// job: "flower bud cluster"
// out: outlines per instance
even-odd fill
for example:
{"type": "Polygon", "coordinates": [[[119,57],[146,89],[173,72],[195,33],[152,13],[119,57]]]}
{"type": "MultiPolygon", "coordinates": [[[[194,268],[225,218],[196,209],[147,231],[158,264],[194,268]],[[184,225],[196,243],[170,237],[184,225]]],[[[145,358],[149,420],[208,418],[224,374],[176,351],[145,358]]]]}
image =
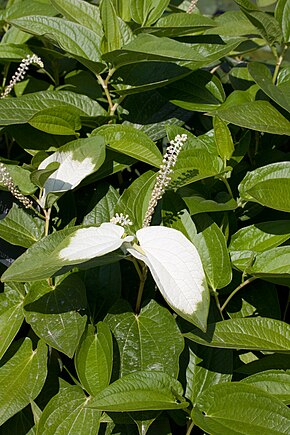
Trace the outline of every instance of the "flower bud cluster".
{"type": "Polygon", "coordinates": [[[110,219],[110,222],[114,224],[117,224],[124,227],[125,226],[129,225],[129,226],[133,224],[131,220],[130,220],[128,215],[124,215],[123,213],[118,214],[117,212],[115,215],[115,216],[110,219]]]}
{"type": "Polygon", "coordinates": [[[187,13],[190,14],[194,11],[194,8],[195,10],[197,6],[196,6],[198,2],[198,0],[192,0],[187,10],[187,13]]]}
{"type": "Polygon", "coordinates": [[[146,213],[144,219],[143,223],[143,227],[149,226],[157,203],[162,197],[171,180],[171,175],[179,154],[184,143],[187,139],[187,134],[177,135],[174,139],[170,141],[170,145],[167,149],[158,173],[154,187],[146,213]]]}
{"type": "Polygon", "coordinates": [[[33,204],[32,201],[25,196],[19,191],[15,185],[9,172],[3,163],[0,162],[0,184],[4,185],[12,194],[15,198],[19,201],[27,208],[32,207],[33,204]]]}
{"type": "Polygon", "coordinates": [[[6,97],[10,93],[17,82],[19,82],[24,79],[26,73],[29,68],[29,65],[33,63],[38,65],[39,67],[43,68],[44,66],[43,62],[42,62],[41,58],[33,54],[32,56],[28,55],[27,56],[27,57],[23,59],[14,75],[12,77],[9,84],[5,89],[3,93],[1,93],[0,98],[2,99],[6,97]]]}

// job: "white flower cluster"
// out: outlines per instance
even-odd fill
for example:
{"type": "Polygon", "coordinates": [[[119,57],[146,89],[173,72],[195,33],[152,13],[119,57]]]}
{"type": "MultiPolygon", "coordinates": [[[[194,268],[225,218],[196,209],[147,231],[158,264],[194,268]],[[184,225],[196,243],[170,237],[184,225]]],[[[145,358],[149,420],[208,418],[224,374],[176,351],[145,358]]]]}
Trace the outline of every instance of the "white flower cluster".
{"type": "Polygon", "coordinates": [[[29,68],[29,65],[33,63],[38,65],[39,67],[43,68],[44,66],[43,62],[42,62],[41,58],[33,54],[32,56],[28,55],[25,59],[23,59],[14,75],[12,77],[9,84],[5,89],[3,93],[1,93],[0,98],[2,99],[6,97],[10,93],[17,82],[19,82],[24,79],[26,73],[29,68]]]}
{"type": "Polygon", "coordinates": [[[161,165],[158,174],[150,200],[144,219],[143,223],[143,227],[149,226],[157,203],[162,197],[171,180],[172,169],[175,165],[179,154],[184,143],[187,139],[187,134],[177,135],[174,139],[170,141],[170,145],[167,149],[165,154],[161,165]]]}
{"type": "Polygon", "coordinates": [[[129,225],[129,226],[133,224],[131,220],[130,220],[128,215],[124,215],[123,213],[118,214],[117,212],[115,215],[115,216],[110,219],[110,222],[114,224],[117,224],[124,227],[125,226],[129,225]]]}
{"type": "Polygon", "coordinates": [[[33,204],[32,201],[25,196],[19,191],[15,185],[9,172],[3,163],[0,162],[0,184],[4,185],[11,192],[14,197],[18,200],[27,208],[32,207],[33,204]]]}

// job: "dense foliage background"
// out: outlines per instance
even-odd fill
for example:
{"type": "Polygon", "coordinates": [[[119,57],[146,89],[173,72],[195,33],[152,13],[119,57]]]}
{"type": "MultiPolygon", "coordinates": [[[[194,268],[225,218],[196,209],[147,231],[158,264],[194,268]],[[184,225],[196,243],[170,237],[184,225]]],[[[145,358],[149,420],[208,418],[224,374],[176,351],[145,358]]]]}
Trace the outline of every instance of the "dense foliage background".
{"type": "Polygon", "coordinates": [[[290,326],[286,323],[289,304],[290,264],[290,187],[289,134],[290,70],[289,66],[290,2],[286,0],[229,1],[135,0],[11,0],[0,3],[1,40],[0,61],[3,93],[0,100],[0,255],[2,279],[0,306],[0,432],[4,434],[188,434],[290,434],[290,326]],[[171,176],[171,181],[155,211],[152,223],[156,237],[144,240],[147,229],[141,228],[167,144],[182,133],[187,135],[171,176]],[[201,300],[189,315],[183,315],[187,308],[175,277],[183,272],[183,246],[195,245],[208,283],[191,282],[201,300]],[[127,215],[131,222],[114,237],[110,221],[117,213],[127,215]],[[25,57],[30,68],[14,71],[25,57]],[[167,234],[177,235],[181,249],[174,243],[167,234]],[[168,251],[174,274],[165,262],[168,251]]]}

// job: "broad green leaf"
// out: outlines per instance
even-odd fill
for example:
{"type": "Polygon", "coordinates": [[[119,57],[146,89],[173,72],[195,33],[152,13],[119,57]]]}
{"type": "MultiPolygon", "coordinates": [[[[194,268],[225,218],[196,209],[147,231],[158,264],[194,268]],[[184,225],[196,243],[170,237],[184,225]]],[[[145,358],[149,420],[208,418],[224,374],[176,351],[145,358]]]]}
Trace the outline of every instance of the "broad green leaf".
{"type": "Polygon", "coordinates": [[[275,86],[272,81],[272,76],[270,71],[268,67],[261,63],[255,62],[251,62],[248,66],[249,73],[262,90],[267,95],[278,104],[290,113],[290,86],[282,89],[281,90],[279,86],[275,86]]]}
{"type": "Polygon", "coordinates": [[[60,163],[59,167],[47,178],[40,201],[43,207],[44,207],[47,202],[51,207],[51,201],[54,201],[55,197],[50,199],[51,194],[62,194],[67,191],[73,189],[86,177],[96,171],[103,163],[105,159],[105,146],[103,138],[100,136],[95,136],[83,139],[79,139],[68,143],[61,147],[54,153],[41,162],[38,168],[40,170],[46,169],[51,163],[56,162],[60,163]]]}
{"type": "Polygon", "coordinates": [[[26,322],[30,324],[35,333],[49,345],[67,355],[71,358],[75,351],[81,336],[85,328],[87,317],[81,315],[78,311],[86,310],[85,286],[76,275],[72,274],[67,277],[56,286],[52,287],[45,281],[39,281],[31,285],[29,292],[24,301],[24,310],[26,322]]]}
{"type": "Polygon", "coordinates": [[[238,105],[233,105],[228,108],[223,106],[215,112],[224,121],[246,128],[279,135],[290,135],[290,122],[276,109],[267,101],[253,101],[251,102],[245,102],[238,105]]]}
{"type": "Polygon", "coordinates": [[[272,16],[266,13],[259,10],[256,5],[247,0],[234,0],[240,7],[242,11],[246,16],[251,23],[257,28],[265,40],[271,45],[282,42],[282,37],[281,30],[279,24],[276,19],[272,16]]]}
{"type": "Polygon", "coordinates": [[[81,129],[81,124],[79,112],[68,107],[64,112],[63,108],[47,108],[35,114],[28,122],[32,127],[50,134],[65,135],[75,135],[76,131],[81,129]]]}
{"type": "Polygon", "coordinates": [[[23,311],[24,289],[21,284],[12,283],[10,284],[6,284],[4,288],[4,292],[0,294],[0,338],[1,336],[0,345],[0,359],[1,359],[19,330],[22,324],[24,318],[23,311]]]}
{"type": "Polygon", "coordinates": [[[276,397],[282,401],[287,405],[290,403],[290,372],[288,371],[286,372],[282,370],[269,370],[267,371],[261,372],[248,377],[242,380],[241,382],[253,385],[267,392],[276,397]]]}
{"type": "Polygon", "coordinates": [[[290,410],[281,402],[267,393],[254,386],[236,382],[214,385],[208,388],[199,399],[191,414],[194,423],[207,432],[212,434],[235,435],[245,434],[249,435],[266,434],[281,435],[289,433],[289,428],[290,410]]]}
{"type": "Polygon", "coordinates": [[[86,96],[67,91],[55,92],[57,91],[42,91],[28,94],[27,94],[17,98],[0,99],[1,118],[0,125],[23,124],[29,121],[34,116],[42,110],[50,108],[61,108],[65,111],[68,107],[69,110],[74,110],[82,117],[94,117],[105,116],[106,114],[105,110],[95,101],[86,96]]]}
{"type": "Polygon", "coordinates": [[[29,15],[38,15],[51,16],[56,15],[57,12],[49,2],[40,0],[39,1],[35,0],[20,0],[22,1],[17,1],[10,5],[6,6],[6,8],[3,12],[3,18],[0,14],[1,19],[5,21],[12,19],[18,18],[29,15]]]}
{"type": "Polygon", "coordinates": [[[130,5],[131,16],[133,20],[143,26],[147,25],[148,26],[152,24],[159,18],[160,18],[164,11],[167,7],[170,1],[168,0],[131,0],[130,5]]]}
{"type": "Polygon", "coordinates": [[[275,248],[290,238],[290,222],[287,220],[279,220],[275,221],[271,221],[254,224],[241,229],[232,235],[229,250],[232,251],[239,251],[248,250],[258,252],[262,252],[268,249],[275,248]]]}
{"type": "Polygon", "coordinates": [[[209,324],[206,334],[197,329],[184,335],[185,337],[195,342],[206,346],[213,347],[235,349],[243,349],[264,351],[277,352],[289,352],[290,346],[290,326],[286,323],[278,320],[260,317],[254,318],[240,318],[221,321],[217,323],[209,324]]]}
{"type": "Polygon", "coordinates": [[[256,276],[266,277],[266,276],[275,278],[285,278],[289,280],[290,251],[290,246],[281,246],[268,250],[264,252],[258,253],[254,256],[254,260],[248,269],[250,274],[254,274],[256,276]]]}
{"type": "Polygon", "coordinates": [[[240,195],[243,200],[256,202],[264,206],[287,212],[290,212],[290,162],[287,161],[283,162],[274,163],[255,169],[254,171],[248,172],[240,184],[239,189],[240,195]]]}
{"type": "Polygon", "coordinates": [[[114,382],[95,396],[88,404],[89,409],[90,407],[105,411],[118,411],[122,412],[156,410],[165,410],[185,408],[188,404],[182,397],[183,392],[181,384],[175,379],[163,372],[151,371],[139,371],[127,375],[120,379],[114,382]]]}
{"type": "Polygon", "coordinates": [[[203,112],[206,111],[211,111],[217,109],[225,99],[224,91],[220,80],[215,76],[206,71],[201,70],[197,70],[181,80],[176,81],[160,91],[170,102],[186,110],[199,111],[203,112]]]}
{"type": "Polygon", "coordinates": [[[51,399],[43,411],[37,427],[36,435],[65,435],[63,434],[78,435],[82,434],[91,435],[97,435],[99,432],[101,412],[87,408],[89,400],[81,388],[77,386],[66,386],[60,390],[58,394],[51,399]]]}
{"type": "Polygon", "coordinates": [[[39,36],[46,36],[56,44],[63,50],[79,59],[80,61],[84,61],[86,65],[90,65],[96,72],[100,72],[104,66],[101,59],[100,46],[100,36],[95,32],[80,24],[69,21],[62,18],[54,17],[48,17],[37,15],[32,15],[21,18],[9,20],[9,22],[24,31],[39,36]]]}
{"type": "Polygon", "coordinates": [[[121,19],[127,22],[131,20],[131,18],[130,3],[126,0],[112,0],[114,6],[116,10],[118,16],[122,18],[121,19]]]}
{"type": "Polygon", "coordinates": [[[136,256],[141,259],[147,264],[158,287],[167,303],[182,317],[205,331],[209,306],[209,294],[203,269],[200,257],[194,245],[179,231],[172,228],[160,227],[148,227],[137,231],[136,236],[140,243],[141,252],[145,253],[140,258],[137,251],[131,251],[132,255],[136,256]]]}
{"type": "Polygon", "coordinates": [[[113,361],[113,347],[112,336],[108,325],[100,321],[97,325],[97,330],[94,334],[94,328],[89,327],[82,339],[75,356],[75,365],[78,377],[82,385],[90,395],[94,396],[109,385],[111,376],[113,361]]]}
{"type": "Polygon", "coordinates": [[[118,192],[110,185],[105,183],[99,185],[97,190],[93,196],[89,205],[89,208],[93,207],[85,216],[83,222],[84,225],[100,225],[105,222],[109,222],[112,217],[114,216],[114,212],[119,196],[118,192]]]}
{"type": "Polygon", "coordinates": [[[182,336],[173,317],[166,308],[161,307],[152,299],[148,304],[143,307],[138,315],[134,313],[127,303],[116,303],[113,313],[108,313],[105,320],[110,327],[117,342],[120,358],[120,378],[133,372],[146,370],[151,371],[161,371],[173,377],[177,377],[179,369],[179,358],[184,346],[182,336]]]}
{"type": "Polygon", "coordinates": [[[188,346],[189,359],[186,371],[186,389],[185,396],[190,400],[193,405],[197,402],[200,395],[208,388],[212,385],[231,381],[233,368],[233,355],[231,350],[220,349],[216,349],[198,345],[190,342],[188,346]]]}
{"type": "Polygon", "coordinates": [[[131,183],[131,185],[124,191],[115,207],[115,212],[122,213],[126,215],[127,213],[133,224],[131,229],[136,231],[142,227],[144,218],[147,210],[154,186],[156,179],[156,174],[152,171],[148,171],[144,173],[131,183]]]}
{"type": "Polygon", "coordinates": [[[86,27],[91,30],[95,33],[100,37],[103,35],[102,22],[101,23],[99,8],[94,5],[89,3],[85,1],[73,0],[50,0],[54,7],[59,11],[66,17],[72,21],[76,22],[86,27]]]}
{"type": "Polygon", "coordinates": [[[212,38],[208,42],[190,45],[179,42],[169,38],[161,38],[148,34],[139,34],[135,39],[121,49],[107,54],[103,55],[103,59],[114,64],[112,65],[119,66],[147,60],[172,61],[179,61],[181,65],[196,69],[203,67],[217,60],[221,57],[229,53],[242,42],[243,38],[218,38],[216,43],[212,43],[212,38]]]}
{"type": "Polygon", "coordinates": [[[278,0],[275,11],[275,17],[276,19],[279,23],[281,27],[285,43],[288,43],[290,39],[290,5],[288,0],[278,0]]]}
{"type": "Polygon", "coordinates": [[[58,231],[44,238],[32,246],[9,267],[4,273],[1,278],[2,281],[22,281],[39,280],[44,279],[50,276],[62,267],[61,265],[56,265],[54,259],[50,260],[50,265],[46,258],[52,258],[54,251],[63,240],[76,230],[75,228],[68,228],[61,231],[58,231]]]}
{"type": "Polygon", "coordinates": [[[202,261],[209,285],[215,290],[224,287],[230,283],[232,278],[232,270],[226,243],[225,237],[218,226],[209,216],[203,214],[200,216],[195,216],[194,221],[197,228],[197,233],[191,241],[196,246],[202,261]]]}
{"type": "Polygon", "coordinates": [[[218,152],[220,156],[224,161],[226,160],[230,160],[234,151],[234,145],[230,130],[229,129],[226,123],[217,116],[215,116],[213,122],[214,129],[215,139],[217,146],[218,152]]]}
{"type": "Polygon", "coordinates": [[[108,147],[116,151],[127,155],[159,168],[159,167],[162,162],[162,156],[156,145],[154,143],[145,133],[128,125],[112,125],[105,125],[93,130],[91,136],[99,135],[104,137],[105,142],[108,147]]]}
{"type": "Polygon", "coordinates": [[[24,45],[18,45],[11,43],[1,43],[0,46],[0,62],[14,62],[19,61],[19,62],[23,59],[27,57],[27,55],[32,55],[32,53],[30,49],[24,45]]]}
{"type": "Polygon", "coordinates": [[[116,73],[112,76],[112,84],[118,94],[123,95],[135,94],[158,88],[163,87],[192,73],[191,70],[185,67],[180,66],[176,63],[161,61],[162,62],[154,61],[147,61],[128,65],[125,65],[117,69],[116,73]]]}
{"type": "Polygon", "coordinates": [[[0,237],[10,243],[27,248],[29,247],[37,241],[40,240],[43,235],[44,231],[44,221],[35,216],[33,216],[23,209],[18,207],[14,204],[7,215],[4,219],[0,221],[0,237]]]}
{"type": "Polygon", "coordinates": [[[224,166],[220,157],[209,152],[205,149],[186,149],[182,150],[177,160],[172,176],[172,180],[170,184],[171,188],[178,188],[192,183],[196,181],[215,176],[222,173],[224,170],[224,166]]]}
{"type": "Polygon", "coordinates": [[[212,29],[207,30],[206,34],[218,34],[224,36],[247,36],[249,39],[249,35],[253,36],[260,36],[260,33],[257,29],[247,18],[241,11],[234,11],[230,10],[232,11],[227,11],[221,14],[216,16],[214,21],[216,26],[212,29]]]}
{"type": "MultiPolygon", "coordinates": [[[[33,194],[36,190],[36,186],[31,182],[30,177],[31,172],[28,170],[23,168],[23,167],[16,165],[6,165],[8,171],[13,181],[15,186],[17,186],[21,193],[25,195],[29,195],[33,194]]],[[[4,187],[4,191],[8,189],[2,185],[2,179],[0,182],[0,187],[4,187]]]]}
{"type": "Polygon", "coordinates": [[[122,42],[121,35],[118,18],[116,12],[115,8],[111,0],[102,0],[100,4],[100,11],[101,19],[104,31],[104,35],[102,41],[102,50],[104,53],[119,49],[123,45],[122,42]]]}
{"type": "Polygon", "coordinates": [[[183,13],[177,12],[179,13],[174,13],[168,14],[160,18],[154,26],[146,30],[155,34],[155,35],[162,36],[173,37],[189,35],[193,35],[197,33],[200,33],[205,30],[216,27],[215,21],[205,16],[197,14],[193,14],[183,13]]]}
{"type": "Polygon", "coordinates": [[[191,215],[207,212],[228,211],[233,210],[237,208],[237,204],[235,200],[225,193],[221,192],[214,198],[214,200],[206,198],[198,192],[194,192],[190,193],[181,189],[180,193],[182,197],[188,208],[191,215]]]}
{"type": "Polygon", "coordinates": [[[0,403],[0,423],[1,425],[12,416],[25,407],[38,396],[44,384],[47,373],[47,347],[40,339],[36,350],[32,350],[32,343],[29,338],[25,338],[20,348],[0,369],[0,388],[1,392],[0,403]]]}

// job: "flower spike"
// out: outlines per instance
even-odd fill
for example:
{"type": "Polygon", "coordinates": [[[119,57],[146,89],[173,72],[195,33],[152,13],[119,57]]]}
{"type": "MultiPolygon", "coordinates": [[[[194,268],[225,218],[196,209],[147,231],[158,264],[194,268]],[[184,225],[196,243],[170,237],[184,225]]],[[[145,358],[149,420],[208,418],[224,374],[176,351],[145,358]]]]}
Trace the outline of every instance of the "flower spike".
{"type": "Polygon", "coordinates": [[[15,185],[9,172],[3,163],[0,162],[0,183],[4,185],[11,192],[13,196],[25,206],[25,208],[31,208],[33,204],[31,200],[25,196],[19,191],[15,185]]]}

